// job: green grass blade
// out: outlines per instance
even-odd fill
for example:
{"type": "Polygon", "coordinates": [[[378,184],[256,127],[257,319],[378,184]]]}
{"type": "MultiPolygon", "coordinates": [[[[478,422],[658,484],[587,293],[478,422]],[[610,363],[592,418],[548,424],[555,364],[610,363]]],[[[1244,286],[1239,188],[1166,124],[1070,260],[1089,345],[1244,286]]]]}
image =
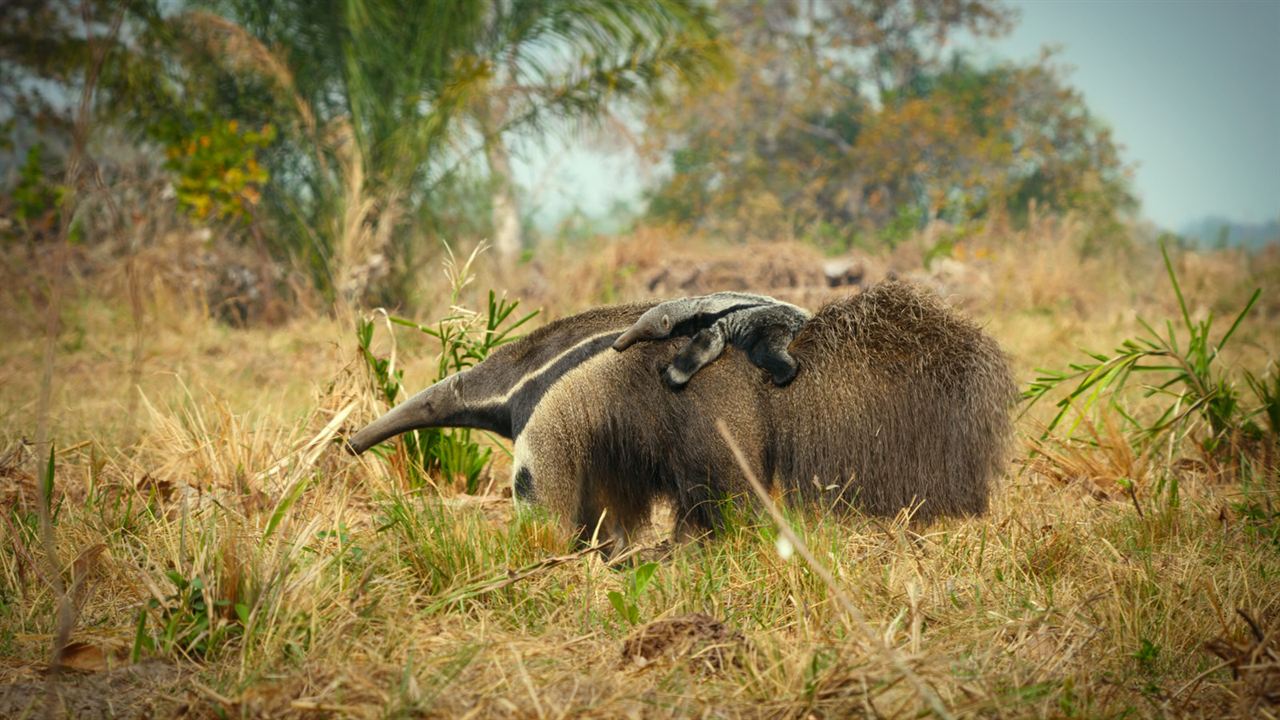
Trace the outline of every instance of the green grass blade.
{"type": "Polygon", "coordinates": [[[1194,335],[1195,330],[1179,283],[1168,253],[1166,244],[1162,238],[1159,244],[1164,263],[1179,305],[1184,322],[1189,332],[1194,335]]]}
{"type": "Polygon", "coordinates": [[[1243,309],[1237,316],[1228,330],[1219,341],[1215,349],[1215,353],[1227,344],[1238,328],[1245,317],[1256,303],[1260,297],[1261,293],[1261,288],[1256,288],[1243,309]]]}
{"type": "Polygon", "coordinates": [[[265,544],[279,526],[288,511],[301,495],[303,491],[309,483],[310,478],[305,476],[296,481],[286,492],[273,510],[263,534],[261,543],[265,544]]]}

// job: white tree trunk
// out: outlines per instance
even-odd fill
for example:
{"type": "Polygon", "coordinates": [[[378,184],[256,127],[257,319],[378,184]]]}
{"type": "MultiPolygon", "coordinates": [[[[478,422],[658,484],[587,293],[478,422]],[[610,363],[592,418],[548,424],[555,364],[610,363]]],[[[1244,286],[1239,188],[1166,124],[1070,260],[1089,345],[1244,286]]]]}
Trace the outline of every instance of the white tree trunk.
{"type": "Polygon", "coordinates": [[[515,191],[515,183],[510,162],[510,155],[499,130],[487,138],[486,153],[492,186],[492,205],[493,245],[500,261],[504,267],[513,267],[523,249],[519,207],[515,191]]]}

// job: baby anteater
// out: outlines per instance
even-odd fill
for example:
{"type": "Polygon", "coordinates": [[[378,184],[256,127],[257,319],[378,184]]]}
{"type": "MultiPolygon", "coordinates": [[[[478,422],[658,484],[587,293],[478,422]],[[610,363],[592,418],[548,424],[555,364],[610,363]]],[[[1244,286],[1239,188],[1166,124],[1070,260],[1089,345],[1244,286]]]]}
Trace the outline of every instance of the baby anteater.
{"type": "Polygon", "coordinates": [[[648,311],[612,345],[615,350],[624,350],[637,341],[665,339],[674,335],[692,335],[691,340],[682,347],[661,375],[670,388],[682,388],[698,371],[721,355],[726,345],[730,344],[746,352],[752,363],[768,371],[776,385],[784,386],[797,374],[797,364],[787,348],[811,315],[807,310],[766,296],[734,292],[720,292],[707,295],[684,298],[661,303],[648,311]]]}

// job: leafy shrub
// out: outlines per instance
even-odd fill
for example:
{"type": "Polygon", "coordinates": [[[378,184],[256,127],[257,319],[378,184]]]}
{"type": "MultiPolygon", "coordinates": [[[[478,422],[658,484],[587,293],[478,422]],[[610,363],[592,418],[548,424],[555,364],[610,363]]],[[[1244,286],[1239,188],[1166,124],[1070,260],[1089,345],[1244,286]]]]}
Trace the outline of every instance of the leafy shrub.
{"type": "Polygon", "coordinates": [[[1141,451],[1151,452],[1162,447],[1174,453],[1187,438],[1193,441],[1207,464],[1232,476],[1245,469],[1251,475],[1270,466],[1274,459],[1280,415],[1280,381],[1274,373],[1260,380],[1246,372],[1247,385],[1254,397],[1250,400],[1218,360],[1222,349],[1230,341],[1262,293],[1255,290],[1223,334],[1213,339],[1214,316],[1194,322],[1164,243],[1160,246],[1167,273],[1181,313],[1181,329],[1168,319],[1161,330],[1139,317],[1144,335],[1126,340],[1111,354],[1087,352],[1091,360],[1069,364],[1069,371],[1039,370],[1040,375],[1023,394],[1030,406],[1061,386],[1075,385],[1057,403],[1058,411],[1049,423],[1041,439],[1057,432],[1074,409],[1075,419],[1065,430],[1069,439],[1102,399],[1121,420],[1132,444],[1141,451]],[[1139,374],[1152,379],[1141,387],[1141,397],[1156,400],[1155,418],[1134,410],[1131,381],[1139,374]]]}
{"type": "Polygon", "coordinates": [[[178,203],[189,213],[200,220],[247,220],[261,197],[260,189],[269,179],[268,171],[258,163],[257,153],[272,143],[276,136],[275,128],[269,124],[256,131],[242,129],[235,120],[214,120],[195,132],[171,134],[166,147],[166,168],[176,174],[175,190],[178,203]]]}
{"type": "MultiPolygon", "coordinates": [[[[44,143],[36,143],[29,148],[22,164],[18,169],[16,182],[4,202],[7,212],[15,221],[13,227],[5,229],[5,234],[13,238],[26,236],[38,239],[50,237],[56,232],[60,211],[66,195],[66,188],[54,178],[46,165],[44,143]]],[[[79,225],[71,227],[73,243],[79,239],[79,225]]]]}

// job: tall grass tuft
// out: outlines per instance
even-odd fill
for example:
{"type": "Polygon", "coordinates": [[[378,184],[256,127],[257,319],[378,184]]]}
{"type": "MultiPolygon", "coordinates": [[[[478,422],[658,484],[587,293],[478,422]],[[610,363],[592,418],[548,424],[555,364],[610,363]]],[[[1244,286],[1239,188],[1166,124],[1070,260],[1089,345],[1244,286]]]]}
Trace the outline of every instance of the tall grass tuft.
{"type": "MultiPolygon", "coordinates": [[[[1160,245],[1166,271],[1180,311],[1181,325],[1166,319],[1161,330],[1139,317],[1143,335],[1125,340],[1110,354],[1085,351],[1091,360],[1069,364],[1069,371],[1042,370],[1023,395],[1029,407],[1064,385],[1071,388],[1056,404],[1058,409],[1040,437],[1043,441],[1062,428],[1074,410],[1074,420],[1064,426],[1066,439],[1101,445],[1096,421],[1089,420],[1101,400],[1119,418],[1128,440],[1140,453],[1155,454],[1164,451],[1172,463],[1185,440],[1192,439],[1204,463],[1219,474],[1233,477],[1256,468],[1258,459],[1273,457],[1277,439],[1275,429],[1277,381],[1246,376],[1254,398],[1252,404],[1220,361],[1220,355],[1262,294],[1259,288],[1253,292],[1225,331],[1215,339],[1213,312],[1200,321],[1193,320],[1165,244],[1160,245]],[[1131,393],[1138,375],[1152,378],[1140,386],[1140,398],[1155,409],[1145,412],[1131,393]],[[1082,425],[1087,432],[1076,437],[1082,425]],[[1265,426],[1257,420],[1266,417],[1265,426]]],[[[1176,477],[1171,476],[1169,490],[1176,496],[1176,477]]]]}

